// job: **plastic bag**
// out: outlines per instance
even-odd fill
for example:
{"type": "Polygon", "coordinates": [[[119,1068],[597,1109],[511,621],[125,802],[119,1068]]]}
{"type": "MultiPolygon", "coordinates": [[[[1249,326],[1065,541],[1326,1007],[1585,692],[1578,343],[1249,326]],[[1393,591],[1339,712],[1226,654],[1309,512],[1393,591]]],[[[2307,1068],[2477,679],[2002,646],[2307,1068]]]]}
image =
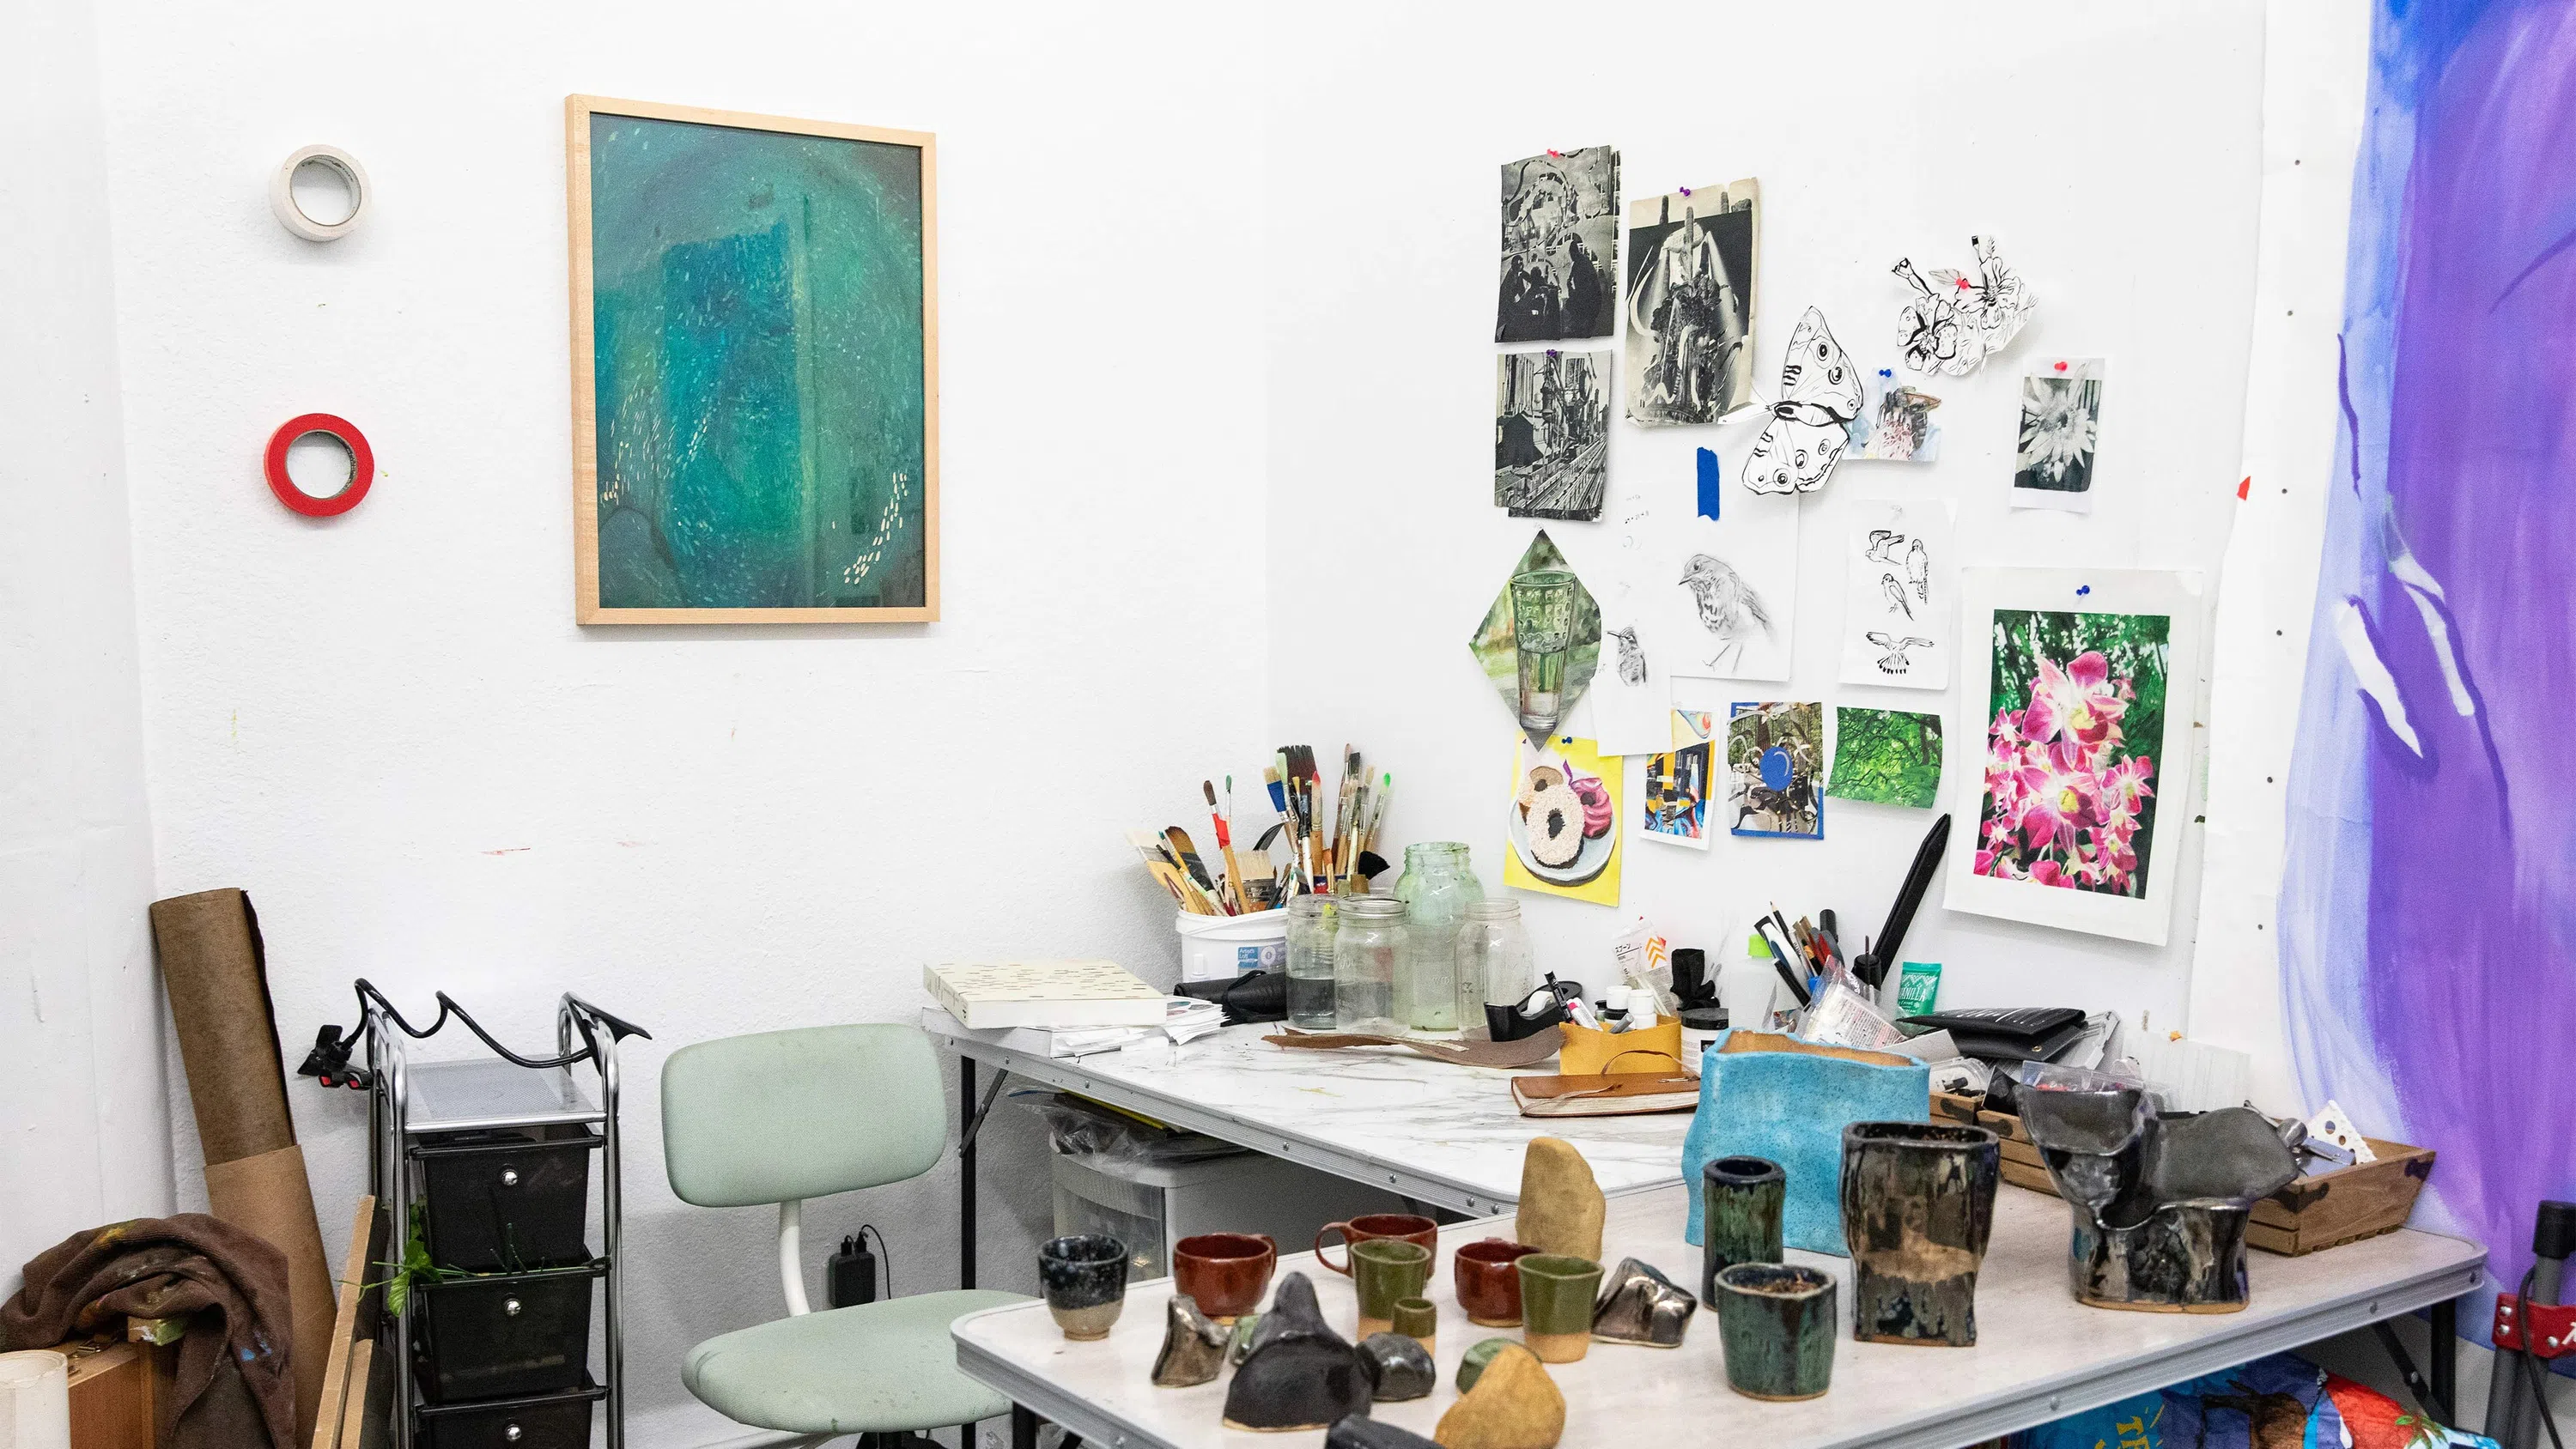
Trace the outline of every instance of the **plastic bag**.
{"type": "Polygon", "coordinates": [[[1047,1123],[1054,1151],[1105,1167],[1124,1165],[1173,1165],[1238,1154],[1246,1150],[1208,1135],[1152,1123],[1069,1093],[1051,1092],[1014,1093],[1012,1097],[1047,1123]]]}

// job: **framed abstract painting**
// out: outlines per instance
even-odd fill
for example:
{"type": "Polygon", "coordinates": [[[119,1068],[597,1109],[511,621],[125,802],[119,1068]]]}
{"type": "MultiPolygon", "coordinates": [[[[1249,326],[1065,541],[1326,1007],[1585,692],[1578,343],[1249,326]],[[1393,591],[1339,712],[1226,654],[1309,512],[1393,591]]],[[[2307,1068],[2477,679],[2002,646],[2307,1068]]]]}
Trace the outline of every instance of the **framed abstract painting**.
{"type": "Polygon", "coordinates": [[[574,95],[566,99],[576,529],[576,617],[581,624],[924,622],[939,618],[935,152],[932,134],[574,95]]]}
{"type": "Polygon", "coordinates": [[[2198,574],[2154,571],[1971,569],[1961,573],[1964,684],[1955,738],[1978,749],[1982,767],[1955,771],[1955,818],[1975,824],[1950,834],[1946,908],[2154,944],[2165,942],[2178,885],[2179,842],[2191,823],[2195,705],[2202,682],[2201,638],[2206,602],[2198,574]]]}

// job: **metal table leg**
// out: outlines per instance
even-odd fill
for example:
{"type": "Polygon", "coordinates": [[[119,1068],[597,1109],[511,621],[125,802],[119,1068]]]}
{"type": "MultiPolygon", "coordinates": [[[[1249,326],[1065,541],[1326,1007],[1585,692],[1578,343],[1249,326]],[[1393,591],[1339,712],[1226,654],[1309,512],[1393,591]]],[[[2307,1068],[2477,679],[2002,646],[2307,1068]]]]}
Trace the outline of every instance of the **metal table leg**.
{"type": "Polygon", "coordinates": [[[1011,1410],[1012,1449],[1036,1449],[1039,1423],[1039,1418],[1033,1411],[1022,1405],[1014,1404],[1011,1410]]]}
{"type": "Polygon", "coordinates": [[[959,1230],[960,1286],[964,1289],[975,1288],[977,1275],[977,1182],[975,1064],[974,1059],[961,1054],[959,1058],[960,1106],[960,1179],[959,1230]]]}
{"type": "Polygon", "coordinates": [[[2447,1299],[2432,1304],[2429,1309],[2430,1343],[2428,1349],[2430,1387],[2435,1403],[2427,1406],[2439,1421],[2449,1425],[2457,1411],[2456,1384],[2458,1337],[2457,1311],[2459,1299],[2447,1299]]]}

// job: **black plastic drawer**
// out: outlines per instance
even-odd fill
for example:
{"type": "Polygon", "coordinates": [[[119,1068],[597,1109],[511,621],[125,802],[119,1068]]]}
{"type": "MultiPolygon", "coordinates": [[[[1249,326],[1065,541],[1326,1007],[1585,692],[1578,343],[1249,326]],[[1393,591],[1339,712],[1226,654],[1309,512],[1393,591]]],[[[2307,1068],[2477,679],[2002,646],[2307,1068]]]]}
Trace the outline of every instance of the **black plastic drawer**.
{"type": "Polygon", "coordinates": [[[593,1405],[605,1390],[586,1386],[580,1393],[525,1397],[484,1403],[424,1407],[419,1413],[421,1449],[589,1449],[593,1405]]]}
{"type": "Polygon", "coordinates": [[[422,1285],[418,1367],[424,1395],[436,1403],[542,1394],[579,1388],[587,1382],[587,1358],[594,1283],[606,1267],[602,1263],[578,1268],[480,1279],[447,1280],[422,1285]]]}
{"type": "Polygon", "coordinates": [[[592,1257],[585,1240],[591,1154],[601,1138],[580,1126],[461,1135],[427,1141],[416,1149],[427,1201],[423,1235],[432,1260],[440,1266],[475,1272],[510,1271],[584,1263],[592,1257]]]}

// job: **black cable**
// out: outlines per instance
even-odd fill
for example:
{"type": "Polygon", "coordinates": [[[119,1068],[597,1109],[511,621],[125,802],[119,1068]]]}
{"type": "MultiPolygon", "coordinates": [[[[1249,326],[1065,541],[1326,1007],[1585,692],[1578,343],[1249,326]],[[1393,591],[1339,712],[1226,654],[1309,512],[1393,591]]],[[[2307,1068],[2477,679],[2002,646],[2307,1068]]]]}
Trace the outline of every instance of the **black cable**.
{"type": "MultiPolygon", "coordinates": [[[[598,1047],[590,1017],[593,1007],[569,1013],[584,1045],[578,1050],[543,1059],[523,1058],[503,1045],[443,990],[434,995],[440,1012],[426,1029],[414,1027],[384,994],[362,977],[353,982],[363,1023],[368,1002],[373,1001],[400,1030],[416,1039],[425,1039],[439,1031],[452,1014],[488,1047],[509,1062],[526,1069],[550,1069],[568,1067],[598,1057],[598,1047]]],[[[640,1029],[608,1017],[608,1022],[614,1034],[650,1035],[640,1029]]]]}
{"type": "Polygon", "coordinates": [[[2539,1359],[2530,1346],[2535,1330],[2531,1325],[2530,1297],[2536,1278],[2536,1267],[2527,1271],[2518,1288],[2517,1298],[2523,1306],[2521,1334],[2524,1346],[2514,1353],[2521,1363],[2524,1378],[2533,1397],[2534,1405],[2549,1436],[2553,1449],[2565,1449],[2554,1417],[2547,1402],[2544,1371],[2538,1367],[2539,1359]]]}
{"type": "Polygon", "coordinates": [[[885,1297],[890,1300],[894,1295],[890,1249],[882,1232],[870,1224],[863,1223],[859,1233],[862,1244],[868,1235],[873,1234],[876,1238],[879,1256],[884,1264],[885,1297]]]}

